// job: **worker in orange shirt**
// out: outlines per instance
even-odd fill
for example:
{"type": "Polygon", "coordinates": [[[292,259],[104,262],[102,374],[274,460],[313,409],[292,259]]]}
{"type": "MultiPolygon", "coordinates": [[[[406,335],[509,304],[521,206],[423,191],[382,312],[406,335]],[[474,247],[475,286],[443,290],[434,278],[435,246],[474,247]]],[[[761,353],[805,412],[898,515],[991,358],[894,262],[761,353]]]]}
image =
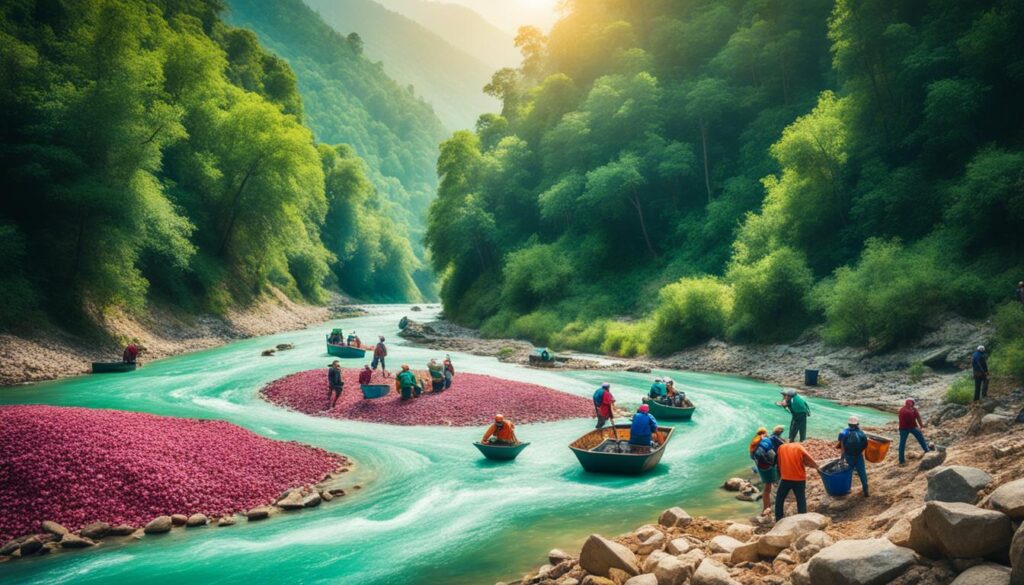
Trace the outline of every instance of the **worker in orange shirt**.
{"type": "Polygon", "coordinates": [[[778,487],[775,504],[775,521],[781,520],[784,514],[784,505],[787,496],[791,490],[796,498],[798,513],[806,513],[806,467],[811,467],[818,470],[819,466],[806,450],[801,443],[792,442],[779,445],[777,452],[778,467],[781,478],[778,487]]]}
{"type": "Polygon", "coordinates": [[[507,421],[503,415],[497,414],[494,418],[494,422],[486,431],[481,441],[483,443],[500,444],[513,445],[519,443],[514,431],[515,427],[511,421],[507,421]]]}

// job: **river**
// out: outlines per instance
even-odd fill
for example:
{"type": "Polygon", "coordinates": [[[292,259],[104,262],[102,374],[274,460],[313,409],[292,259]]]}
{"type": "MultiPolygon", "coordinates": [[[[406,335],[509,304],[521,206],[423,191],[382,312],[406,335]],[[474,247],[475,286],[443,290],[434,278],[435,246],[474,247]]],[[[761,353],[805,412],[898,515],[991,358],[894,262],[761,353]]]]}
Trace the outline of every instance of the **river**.
{"type": "MultiPolygon", "coordinates": [[[[365,486],[340,501],[262,522],[222,528],[189,529],[119,545],[110,538],[94,550],[10,562],[0,566],[0,582],[49,584],[172,583],[237,583],[486,584],[516,578],[541,563],[552,546],[575,550],[591,532],[613,536],[653,520],[662,509],[678,504],[692,514],[723,518],[746,518],[759,509],[759,504],[739,502],[718,487],[726,477],[745,468],[745,445],[758,425],[787,424],[789,416],[773,403],[780,397],[776,386],[731,376],[667,371],[699,406],[692,422],[681,423],[658,469],[638,478],[593,475],[583,472],[566,444],[593,427],[592,419],[518,426],[517,435],[533,444],[513,463],[486,462],[470,443],[481,435],[483,428],[401,427],[311,417],[275,407],[259,399],[258,390],[268,382],[294,372],[328,365],[322,335],[333,326],[356,330],[364,340],[388,334],[391,363],[422,364],[441,352],[412,346],[397,336],[397,322],[404,313],[417,320],[430,320],[433,312],[412,313],[404,306],[376,306],[368,316],[339,320],[307,330],[241,341],[207,351],[151,362],[131,374],[86,376],[28,386],[0,389],[0,404],[32,403],[132,410],[172,416],[224,419],[271,438],[300,441],[351,456],[358,465],[353,477],[365,486]],[[279,343],[294,343],[296,349],[261,358],[260,351],[279,343]]],[[[503,363],[491,358],[452,353],[456,369],[537,383],[587,397],[601,381],[610,381],[620,406],[638,405],[653,375],[596,371],[543,371],[503,363]]],[[[831,437],[854,412],[868,425],[890,421],[891,415],[811,399],[810,434],[831,437]]]]}

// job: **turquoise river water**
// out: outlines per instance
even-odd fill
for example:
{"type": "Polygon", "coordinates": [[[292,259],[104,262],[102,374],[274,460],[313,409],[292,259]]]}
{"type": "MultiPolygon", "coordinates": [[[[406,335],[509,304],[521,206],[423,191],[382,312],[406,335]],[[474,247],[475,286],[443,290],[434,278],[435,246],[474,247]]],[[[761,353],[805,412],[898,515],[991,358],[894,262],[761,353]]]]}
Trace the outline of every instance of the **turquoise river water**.
{"type": "MultiPolygon", "coordinates": [[[[271,438],[304,442],[348,455],[358,463],[353,478],[365,487],[338,502],[252,524],[241,522],[234,527],[192,529],[121,545],[109,542],[89,551],[10,562],[0,566],[0,582],[49,584],[184,583],[485,584],[518,577],[542,562],[551,547],[578,548],[589,533],[620,534],[652,520],[666,507],[679,504],[689,512],[719,518],[747,518],[759,509],[759,504],[740,502],[718,487],[725,478],[748,467],[744,447],[758,425],[787,424],[789,415],[776,405],[779,387],[736,377],[668,371],[699,405],[692,422],[675,424],[678,430],[657,470],[639,478],[593,475],[582,471],[567,444],[594,426],[592,418],[518,426],[518,436],[533,443],[511,464],[486,462],[470,443],[481,435],[483,428],[401,427],[312,417],[275,407],[258,398],[262,385],[293,372],[328,365],[322,335],[333,326],[357,330],[363,339],[388,334],[392,363],[422,364],[443,352],[412,346],[397,336],[397,322],[409,307],[377,306],[369,316],[340,320],[307,330],[236,342],[219,348],[152,362],[130,374],[79,377],[56,382],[0,389],[0,404],[36,403],[131,410],[174,416],[224,419],[271,438]],[[297,349],[261,358],[260,350],[287,341],[297,349]]],[[[543,371],[502,363],[495,359],[452,352],[456,369],[533,382],[588,397],[602,380],[610,381],[620,406],[637,406],[653,375],[596,371],[543,371]]],[[[829,437],[855,412],[869,425],[889,420],[890,415],[811,399],[810,434],[829,437]]],[[[432,311],[407,314],[420,320],[432,318],[432,311]]]]}

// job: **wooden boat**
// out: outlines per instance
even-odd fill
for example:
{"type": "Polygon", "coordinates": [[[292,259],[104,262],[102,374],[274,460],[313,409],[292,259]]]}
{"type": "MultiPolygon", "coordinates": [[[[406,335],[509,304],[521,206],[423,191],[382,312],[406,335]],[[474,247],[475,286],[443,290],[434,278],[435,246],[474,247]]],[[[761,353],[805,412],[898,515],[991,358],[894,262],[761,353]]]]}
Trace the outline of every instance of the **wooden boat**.
{"type": "Polygon", "coordinates": [[[366,348],[350,346],[342,344],[335,344],[327,343],[327,353],[332,356],[343,358],[363,358],[367,352],[366,348]]]}
{"type": "Polygon", "coordinates": [[[390,384],[374,384],[370,385],[361,385],[361,389],[363,394],[364,399],[373,399],[385,397],[389,394],[392,388],[390,384]]]}
{"type": "Polygon", "coordinates": [[[658,464],[674,431],[672,427],[658,427],[658,432],[663,439],[658,446],[647,452],[632,452],[628,443],[630,432],[630,424],[616,424],[612,434],[612,427],[592,430],[569,445],[570,449],[574,452],[583,468],[589,472],[635,475],[649,471],[658,464]]]}
{"type": "Polygon", "coordinates": [[[486,458],[494,460],[513,460],[531,443],[527,442],[521,442],[514,445],[509,445],[487,444],[479,442],[474,442],[474,446],[476,446],[486,458]]]}
{"type": "Polygon", "coordinates": [[[652,415],[659,419],[674,420],[690,420],[696,408],[695,406],[691,407],[676,407],[663,404],[645,397],[642,401],[649,406],[652,415]]]}
{"type": "Polygon", "coordinates": [[[92,373],[117,373],[133,371],[138,367],[138,363],[112,362],[92,362],[92,373]]]}

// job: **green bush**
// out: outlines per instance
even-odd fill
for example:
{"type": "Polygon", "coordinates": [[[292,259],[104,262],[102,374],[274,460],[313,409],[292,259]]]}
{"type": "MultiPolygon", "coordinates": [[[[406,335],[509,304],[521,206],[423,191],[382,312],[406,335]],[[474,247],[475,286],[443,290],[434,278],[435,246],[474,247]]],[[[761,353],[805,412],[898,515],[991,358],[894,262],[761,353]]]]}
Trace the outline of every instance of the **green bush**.
{"type": "Polygon", "coordinates": [[[788,247],[781,247],[768,255],[750,264],[734,263],[727,272],[726,279],[733,287],[735,301],[728,331],[730,337],[743,340],[781,340],[797,335],[810,323],[808,301],[813,281],[813,276],[802,254],[788,247]]]}
{"type": "Polygon", "coordinates": [[[945,402],[964,405],[968,405],[972,402],[974,394],[974,384],[972,376],[969,373],[964,375],[957,377],[947,390],[945,397],[945,402]]]}
{"type": "Polygon", "coordinates": [[[924,364],[919,361],[915,361],[909,367],[907,373],[909,378],[912,383],[916,383],[920,382],[926,372],[924,364]]]}
{"type": "Polygon", "coordinates": [[[587,323],[581,320],[575,320],[566,325],[562,330],[552,336],[551,344],[555,347],[597,353],[602,352],[601,348],[606,336],[608,320],[597,320],[587,323]]]}
{"type": "Polygon", "coordinates": [[[1017,383],[1024,383],[1024,308],[1016,302],[1008,302],[998,307],[994,315],[993,320],[995,327],[995,343],[990,362],[992,372],[997,375],[1013,377],[1017,383]]]}
{"type": "Polygon", "coordinates": [[[647,354],[651,330],[653,326],[650,321],[643,321],[631,323],[612,321],[607,324],[605,338],[601,345],[601,349],[603,353],[625,357],[632,357],[647,354]]]}
{"type": "Polygon", "coordinates": [[[996,310],[993,316],[993,320],[997,344],[1007,343],[1020,340],[1024,340],[1024,308],[1017,302],[1008,302],[999,306],[996,310]]]}
{"type": "Polygon", "coordinates": [[[658,354],[667,354],[685,347],[724,334],[733,306],[733,289],[712,277],[687,278],[666,286],[658,292],[659,303],[653,314],[653,325],[650,341],[650,350],[658,354]]]}
{"type": "Polygon", "coordinates": [[[533,245],[509,254],[503,271],[503,283],[501,296],[503,305],[524,308],[530,308],[544,302],[556,301],[566,296],[571,289],[573,270],[572,265],[554,245],[533,245]]]}

